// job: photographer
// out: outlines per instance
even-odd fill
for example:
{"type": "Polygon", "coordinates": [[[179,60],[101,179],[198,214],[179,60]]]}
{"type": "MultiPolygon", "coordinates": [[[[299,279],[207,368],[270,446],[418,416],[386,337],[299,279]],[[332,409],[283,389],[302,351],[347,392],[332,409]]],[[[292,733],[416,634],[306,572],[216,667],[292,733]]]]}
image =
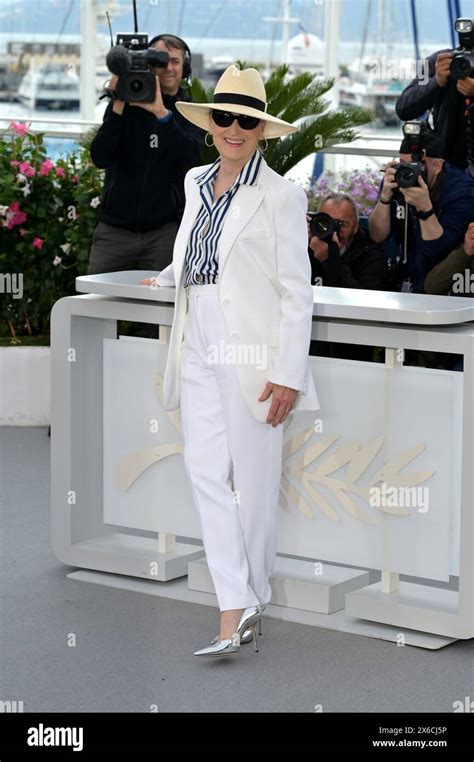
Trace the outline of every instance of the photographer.
{"type": "Polygon", "coordinates": [[[331,193],[322,200],[318,212],[329,216],[335,223],[336,231],[329,237],[312,234],[309,224],[309,246],[311,254],[312,274],[312,284],[320,283],[320,285],[350,288],[386,290],[387,286],[387,263],[383,247],[371,241],[367,231],[360,227],[356,204],[349,195],[341,193],[331,193]]]}
{"type": "Polygon", "coordinates": [[[112,98],[105,111],[103,122],[91,144],[91,157],[95,165],[106,170],[98,224],[93,235],[88,274],[134,269],[163,270],[171,261],[174,242],[184,207],[184,176],[190,168],[199,164],[205,133],[185,120],[174,107],[177,100],[190,100],[181,82],[184,78],[189,84],[191,73],[191,58],[189,48],[182,39],[171,35],[159,35],[150,41],[149,47],[168,52],[169,60],[166,66],[149,66],[149,70],[156,76],[156,96],[153,103],[124,102],[114,97],[119,77],[112,75],[108,91],[112,98]]]}
{"type": "MultiPolygon", "coordinates": [[[[424,84],[420,83],[420,78],[415,78],[403,91],[396,104],[396,113],[402,121],[417,119],[427,111],[432,109],[434,130],[440,139],[442,154],[450,164],[464,170],[473,162],[474,115],[473,111],[474,91],[474,78],[467,76],[458,77],[455,66],[454,77],[452,71],[453,55],[460,51],[442,50],[431,55],[428,59],[428,81],[424,84]]],[[[474,35],[472,31],[460,32],[458,28],[461,21],[468,22],[465,27],[469,28],[470,20],[458,19],[456,23],[461,48],[469,53],[474,47],[474,35]]],[[[474,165],[472,171],[474,175],[474,165]]]]}
{"type": "Polygon", "coordinates": [[[462,246],[452,252],[441,262],[432,269],[426,277],[424,286],[425,292],[431,294],[454,295],[468,297],[474,297],[474,223],[470,223],[462,246]]]}
{"type": "Polygon", "coordinates": [[[443,160],[440,140],[426,125],[422,130],[418,140],[419,153],[413,153],[413,138],[405,136],[400,148],[400,165],[397,161],[388,162],[377,203],[369,218],[369,232],[374,241],[381,242],[390,237],[399,253],[393,288],[400,291],[423,293],[424,281],[428,272],[458,246],[472,217],[473,205],[473,183],[468,175],[443,160]],[[416,179],[411,187],[400,187],[396,181],[397,165],[404,171],[414,166],[416,179]],[[426,183],[423,177],[419,171],[426,175],[426,183]]]}

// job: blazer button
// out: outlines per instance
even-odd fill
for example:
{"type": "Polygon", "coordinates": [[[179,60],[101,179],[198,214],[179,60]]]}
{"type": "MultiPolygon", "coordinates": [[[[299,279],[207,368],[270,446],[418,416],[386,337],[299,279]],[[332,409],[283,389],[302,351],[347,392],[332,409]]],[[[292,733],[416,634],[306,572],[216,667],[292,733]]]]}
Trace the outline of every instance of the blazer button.
{"type": "Polygon", "coordinates": [[[231,300],[227,297],[223,299],[222,304],[225,305],[229,305],[231,302],[231,300]]]}
{"type": "Polygon", "coordinates": [[[199,273],[196,273],[195,275],[195,279],[198,283],[202,282],[203,279],[203,275],[199,273]]]}
{"type": "Polygon", "coordinates": [[[231,339],[234,340],[238,340],[239,338],[239,334],[236,332],[232,332],[231,335],[231,339]]]}

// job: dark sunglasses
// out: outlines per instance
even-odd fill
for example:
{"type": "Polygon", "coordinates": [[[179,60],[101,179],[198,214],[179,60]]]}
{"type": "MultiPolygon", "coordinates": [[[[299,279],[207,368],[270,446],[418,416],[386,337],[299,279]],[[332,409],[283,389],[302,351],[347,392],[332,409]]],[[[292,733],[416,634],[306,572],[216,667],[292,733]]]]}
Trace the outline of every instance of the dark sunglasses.
{"type": "Polygon", "coordinates": [[[217,110],[211,110],[212,118],[216,125],[220,127],[228,127],[237,119],[239,126],[245,130],[252,130],[262,121],[257,117],[245,115],[234,115],[230,112],[217,110]]]}

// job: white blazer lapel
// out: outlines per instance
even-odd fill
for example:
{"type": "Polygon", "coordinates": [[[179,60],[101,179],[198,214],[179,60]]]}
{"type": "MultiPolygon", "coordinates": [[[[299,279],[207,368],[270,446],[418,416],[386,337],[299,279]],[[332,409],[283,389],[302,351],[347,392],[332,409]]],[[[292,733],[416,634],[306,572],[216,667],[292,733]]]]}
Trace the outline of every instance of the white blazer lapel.
{"type": "Polygon", "coordinates": [[[219,242],[218,251],[218,261],[219,273],[222,273],[229,252],[233,244],[240,233],[250,220],[257,210],[261,203],[264,197],[264,192],[258,183],[256,186],[242,185],[238,190],[232,201],[226,214],[219,242]]]}

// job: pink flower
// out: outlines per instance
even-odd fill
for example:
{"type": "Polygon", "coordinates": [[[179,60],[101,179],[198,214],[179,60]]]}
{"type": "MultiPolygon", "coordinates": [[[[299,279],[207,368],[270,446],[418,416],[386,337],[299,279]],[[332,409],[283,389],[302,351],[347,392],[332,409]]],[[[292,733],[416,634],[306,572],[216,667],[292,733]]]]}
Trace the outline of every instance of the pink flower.
{"type": "Polygon", "coordinates": [[[91,207],[96,208],[99,206],[100,202],[100,198],[99,197],[95,197],[91,200],[90,205],[91,207]]]}
{"type": "Polygon", "coordinates": [[[18,136],[22,137],[26,134],[27,134],[29,126],[25,123],[13,122],[11,122],[9,126],[18,136]]]}
{"type": "Polygon", "coordinates": [[[54,261],[53,259],[52,264],[56,266],[60,264],[62,260],[61,257],[57,256],[55,256],[54,261]]]}
{"type": "Polygon", "coordinates": [[[20,162],[17,160],[11,160],[10,162],[11,166],[19,166],[20,162]]]}
{"type": "Polygon", "coordinates": [[[20,172],[27,177],[33,177],[36,173],[36,171],[29,161],[23,161],[19,166],[19,172],[20,172]]]}
{"type": "Polygon", "coordinates": [[[63,168],[59,167],[56,167],[56,175],[60,177],[64,177],[65,176],[65,172],[63,168]]]}
{"type": "Polygon", "coordinates": [[[54,164],[51,160],[47,159],[41,164],[40,173],[39,171],[40,176],[44,176],[48,175],[50,171],[54,168],[54,164]]]}
{"type": "Polygon", "coordinates": [[[23,237],[26,233],[27,232],[24,228],[20,228],[18,232],[19,232],[20,236],[22,236],[23,237]]]}
{"type": "Polygon", "coordinates": [[[19,225],[27,220],[27,215],[25,212],[21,211],[20,206],[18,201],[16,201],[11,203],[9,208],[6,214],[6,220],[3,225],[8,229],[12,229],[15,225],[19,225]]]}
{"type": "Polygon", "coordinates": [[[36,237],[33,239],[32,246],[35,248],[40,249],[43,247],[44,241],[44,240],[38,237],[36,237]]]}
{"type": "Polygon", "coordinates": [[[76,183],[77,183],[79,178],[78,177],[77,175],[72,175],[71,178],[72,181],[76,183]]]}

